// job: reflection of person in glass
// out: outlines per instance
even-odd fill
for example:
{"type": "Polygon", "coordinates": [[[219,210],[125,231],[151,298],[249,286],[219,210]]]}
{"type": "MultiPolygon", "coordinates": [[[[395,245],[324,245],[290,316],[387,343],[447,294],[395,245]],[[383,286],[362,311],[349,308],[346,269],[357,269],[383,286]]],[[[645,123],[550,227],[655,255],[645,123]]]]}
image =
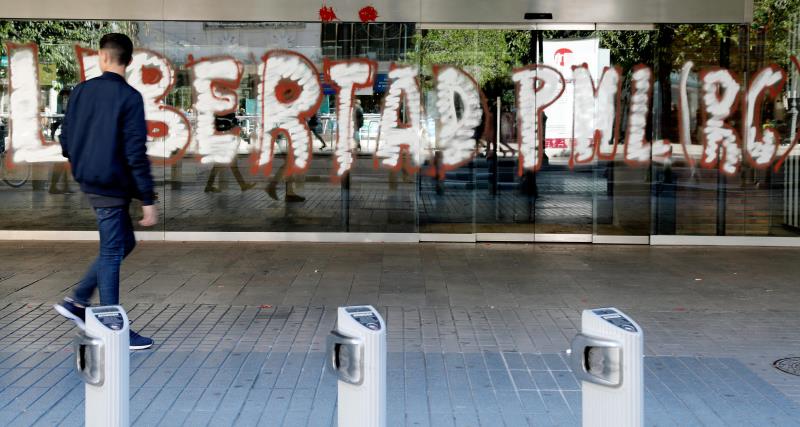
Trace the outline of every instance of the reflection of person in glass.
{"type": "Polygon", "coordinates": [[[356,149],[361,152],[360,137],[360,130],[364,123],[364,111],[361,105],[361,101],[355,98],[353,110],[354,132],[354,137],[356,144],[356,149]]]}
{"type": "MultiPolygon", "coordinates": [[[[74,290],[72,295],[54,306],[58,313],[74,321],[79,327],[84,328],[85,310],[95,290],[99,290],[101,305],[119,305],[119,277],[121,262],[134,248],[136,244],[129,208],[132,197],[141,200],[143,217],[139,224],[146,227],[155,225],[158,221],[158,210],[154,204],[156,197],[149,159],[146,153],[147,129],[142,95],[125,81],[125,70],[132,60],[133,44],[124,34],[111,33],[100,39],[99,62],[103,75],[78,84],[70,95],[67,113],[63,121],[60,141],[63,154],[71,163],[74,178],[88,198],[95,212],[100,236],[100,248],[98,257],[74,290]]],[[[130,349],[144,349],[153,346],[153,340],[130,330],[130,349]]]]}
{"type": "Polygon", "coordinates": [[[496,118],[495,114],[497,101],[492,99],[480,125],[475,131],[477,148],[479,153],[481,153],[481,147],[485,147],[485,151],[482,152],[486,159],[489,172],[489,184],[488,188],[490,194],[496,194],[497,186],[497,176],[498,170],[497,151],[496,118]]]}
{"type": "MultiPolygon", "coordinates": [[[[50,184],[48,190],[50,194],[72,194],[69,185],[69,164],[60,162],[53,164],[50,177],[50,184]],[[62,189],[59,190],[57,185],[62,179],[64,183],[62,189]]],[[[64,114],[66,111],[66,105],[71,92],[69,89],[62,89],[58,95],[57,113],[64,114]]],[[[60,140],[61,126],[63,119],[57,118],[52,121],[50,128],[50,140],[60,140]]]]}
{"type": "MultiPolygon", "coordinates": [[[[256,183],[247,183],[240,171],[238,167],[236,156],[228,166],[218,165],[213,166],[206,184],[204,192],[220,192],[219,188],[214,186],[215,181],[222,168],[229,167],[240,188],[241,191],[245,191],[254,187],[256,183]]],[[[238,127],[238,120],[233,112],[225,115],[215,117],[215,127],[218,132],[224,132],[229,131],[234,128],[238,127]]]]}
{"type": "MultiPolygon", "coordinates": [[[[526,169],[523,173],[520,182],[520,189],[521,193],[533,199],[539,198],[537,179],[537,172],[526,169]]],[[[549,165],[549,159],[545,150],[546,143],[547,115],[542,112],[541,132],[546,135],[542,136],[541,144],[536,150],[542,150],[540,172],[544,168],[549,165]]]]}
{"type": "Polygon", "coordinates": [[[500,138],[498,148],[503,156],[505,157],[509,151],[513,157],[517,151],[513,147],[516,142],[516,133],[517,129],[516,124],[515,112],[505,106],[500,116],[500,138]]]}
{"type": "MultiPolygon", "coordinates": [[[[294,190],[294,178],[285,176],[285,173],[288,166],[286,157],[280,168],[274,174],[265,190],[272,199],[279,200],[277,193],[277,185],[281,180],[285,180],[286,191],[285,196],[285,202],[304,202],[306,198],[296,194],[294,190]]],[[[277,141],[278,143],[286,146],[286,140],[284,134],[279,134],[277,141]]]]}
{"type": "Polygon", "coordinates": [[[321,142],[321,146],[320,150],[324,150],[327,146],[326,142],[317,130],[319,124],[319,120],[317,114],[315,114],[308,119],[308,125],[314,137],[315,137],[321,142]]]}

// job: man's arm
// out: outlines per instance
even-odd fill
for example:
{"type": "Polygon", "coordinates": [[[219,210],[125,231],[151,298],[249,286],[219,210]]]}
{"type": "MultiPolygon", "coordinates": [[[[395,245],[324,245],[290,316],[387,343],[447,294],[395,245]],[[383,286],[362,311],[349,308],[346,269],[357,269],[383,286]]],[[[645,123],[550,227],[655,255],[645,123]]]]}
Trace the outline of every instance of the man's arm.
{"type": "Polygon", "coordinates": [[[138,92],[130,96],[123,102],[122,133],[127,161],[132,173],[138,191],[142,201],[143,206],[153,205],[155,200],[154,187],[149,160],[146,153],[147,130],[142,96],[138,92]]]}
{"type": "Polygon", "coordinates": [[[61,132],[59,137],[59,141],[62,148],[62,155],[69,161],[68,134],[68,124],[71,120],[71,116],[74,111],[74,101],[77,97],[78,88],[76,87],[72,94],[70,94],[67,105],[67,108],[64,117],[60,126],[61,132]]]}

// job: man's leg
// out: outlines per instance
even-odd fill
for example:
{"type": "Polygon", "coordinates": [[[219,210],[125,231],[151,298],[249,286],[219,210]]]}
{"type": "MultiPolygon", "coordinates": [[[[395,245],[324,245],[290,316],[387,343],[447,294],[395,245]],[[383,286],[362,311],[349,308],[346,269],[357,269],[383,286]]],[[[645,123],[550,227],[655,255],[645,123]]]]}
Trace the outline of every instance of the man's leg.
{"type": "Polygon", "coordinates": [[[85,329],[85,308],[87,307],[94,291],[97,286],[97,273],[99,256],[92,264],[86,274],[73,291],[73,296],[64,298],[62,302],[58,303],[53,306],[56,311],[63,316],[75,322],[79,328],[85,329]]]}
{"type": "Polygon", "coordinates": [[[130,219],[127,206],[120,207],[97,208],[96,211],[100,236],[100,252],[97,264],[97,286],[100,293],[100,305],[119,305],[119,272],[122,260],[126,256],[129,243],[128,231],[130,219]]]}
{"type": "MultiPolygon", "coordinates": [[[[103,223],[100,227],[101,233],[101,245],[100,262],[98,268],[98,288],[100,295],[101,305],[119,305],[119,273],[122,260],[132,252],[136,245],[134,232],[128,206],[118,208],[105,208],[109,211],[98,212],[98,223],[102,213],[103,223]]],[[[149,338],[143,337],[131,329],[130,334],[130,350],[145,349],[152,346],[153,340],[149,338]]]]}
{"type": "Polygon", "coordinates": [[[359,129],[355,129],[354,132],[354,139],[356,143],[356,149],[359,153],[361,150],[361,143],[360,145],[361,140],[360,133],[359,129]]]}
{"type": "Polygon", "coordinates": [[[97,271],[100,260],[98,256],[93,262],[84,276],[73,291],[73,295],[72,297],[73,301],[85,307],[89,305],[92,295],[97,287],[97,271]]]}
{"type": "MultiPolygon", "coordinates": [[[[100,252],[84,276],[73,291],[72,297],[66,297],[60,304],[56,304],[54,307],[60,314],[72,320],[82,329],[85,327],[84,322],[85,307],[89,306],[93,294],[98,285],[100,271],[102,267],[106,262],[103,247],[108,245],[110,220],[109,217],[110,213],[109,209],[123,209],[121,208],[98,208],[94,210],[100,234],[100,252]]],[[[104,302],[103,293],[101,291],[101,304],[106,305],[117,304],[117,302],[111,303],[104,302]]],[[[108,292],[105,292],[107,298],[109,297],[108,292]]],[[[118,302],[118,290],[116,293],[118,302]]]]}
{"type": "Polygon", "coordinates": [[[237,182],[240,187],[240,191],[245,191],[250,189],[256,186],[256,182],[248,183],[242,174],[238,167],[238,163],[236,159],[234,159],[230,166],[231,171],[237,182]]]}
{"type": "Polygon", "coordinates": [[[272,199],[278,200],[277,191],[277,186],[280,180],[284,177],[284,173],[287,166],[286,160],[281,166],[274,174],[265,190],[272,199]]]}
{"type": "Polygon", "coordinates": [[[215,164],[212,168],[209,175],[204,192],[220,192],[219,188],[214,186],[214,183],[219,172],[219,167],[215,164]]]}
{"type": "Polygon", "coordinates": [[[314,129],[312,129],[312,132],[313,134],[321,143],[322,144],[321,149],[325,149],[326,147],[326,143],[325,141],[319,133],[314,129]]]}

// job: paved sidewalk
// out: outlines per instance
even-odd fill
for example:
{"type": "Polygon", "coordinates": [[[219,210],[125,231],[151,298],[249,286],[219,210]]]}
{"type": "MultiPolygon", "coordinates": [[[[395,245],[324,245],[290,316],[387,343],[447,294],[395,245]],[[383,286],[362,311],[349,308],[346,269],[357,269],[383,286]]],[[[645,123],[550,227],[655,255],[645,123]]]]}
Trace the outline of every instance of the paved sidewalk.
{"type": "MultiPolygon", "coordinates": [[[[379,306],[389,326],[389,425],[451,426],[579,425],[580,387],[564,362],[563,351],[579,328],[580,309],[615,304],[642,324],[646,338],[646,417],[648,425],[800,425],[800,378],[775,371],[770,362],[781,357],[800,356],[798,250],[769,248],[668,248],[574,245],[468,245],[210,244],[143,243],[124,265],[122,298],[136,329],[157,339],[155,349],[132,353],[131,406],[134,425],[319,425],[330,426],[335,418],[335,380],[324,371],[324,339],[333,325],[337,305],[369,303],[379,306]]],[[[73,327],[49,308],[80,276],[95,251],[95,243],[5,243],[0,247],[0,425],[83,425],[83,386],[71,368],[73,327]]]]}

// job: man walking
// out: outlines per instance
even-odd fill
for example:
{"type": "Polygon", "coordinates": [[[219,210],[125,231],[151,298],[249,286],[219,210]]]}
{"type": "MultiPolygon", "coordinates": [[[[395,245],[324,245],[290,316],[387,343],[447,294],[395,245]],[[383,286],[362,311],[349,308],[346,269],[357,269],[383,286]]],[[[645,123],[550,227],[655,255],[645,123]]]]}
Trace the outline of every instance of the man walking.
{"type": "Polygon", "coordinates": [[[353,118],[354,124],[354,137],[356,144],[356,150],[360,152],[361,150],[361,137],[360,130],[364,124],[364,112],[359,99],[355,99],[354,106],[353,118]]]}
{"type": "MultiPolygon", "coordinates": [[[[63,154],[69,161],[75,180],[86,194],[95,213],[100,236],[99,255],[74,290],[72,297],[67,297],[54,307],[60,314],[74,321],[80,328],[84,329],[85,309],[97,287],[101,305],[119,305],[119,275],[121,262],[136,245],[129,208],[132,197],[142,201],[143,219],[138,222],[143,226],[154,226],[158,219],[149,160],[146,154],[147,131],[142,95],[125,82],[125,70],[132,60],[133,44],[124,34],[111,33],[100,39],[99,62],[102,75],[77,85],[70,96],[60,138],[63,154]]],[[[130,349],[143,349],[151,347],[154,341],[130,330],[130,349]]]]}

